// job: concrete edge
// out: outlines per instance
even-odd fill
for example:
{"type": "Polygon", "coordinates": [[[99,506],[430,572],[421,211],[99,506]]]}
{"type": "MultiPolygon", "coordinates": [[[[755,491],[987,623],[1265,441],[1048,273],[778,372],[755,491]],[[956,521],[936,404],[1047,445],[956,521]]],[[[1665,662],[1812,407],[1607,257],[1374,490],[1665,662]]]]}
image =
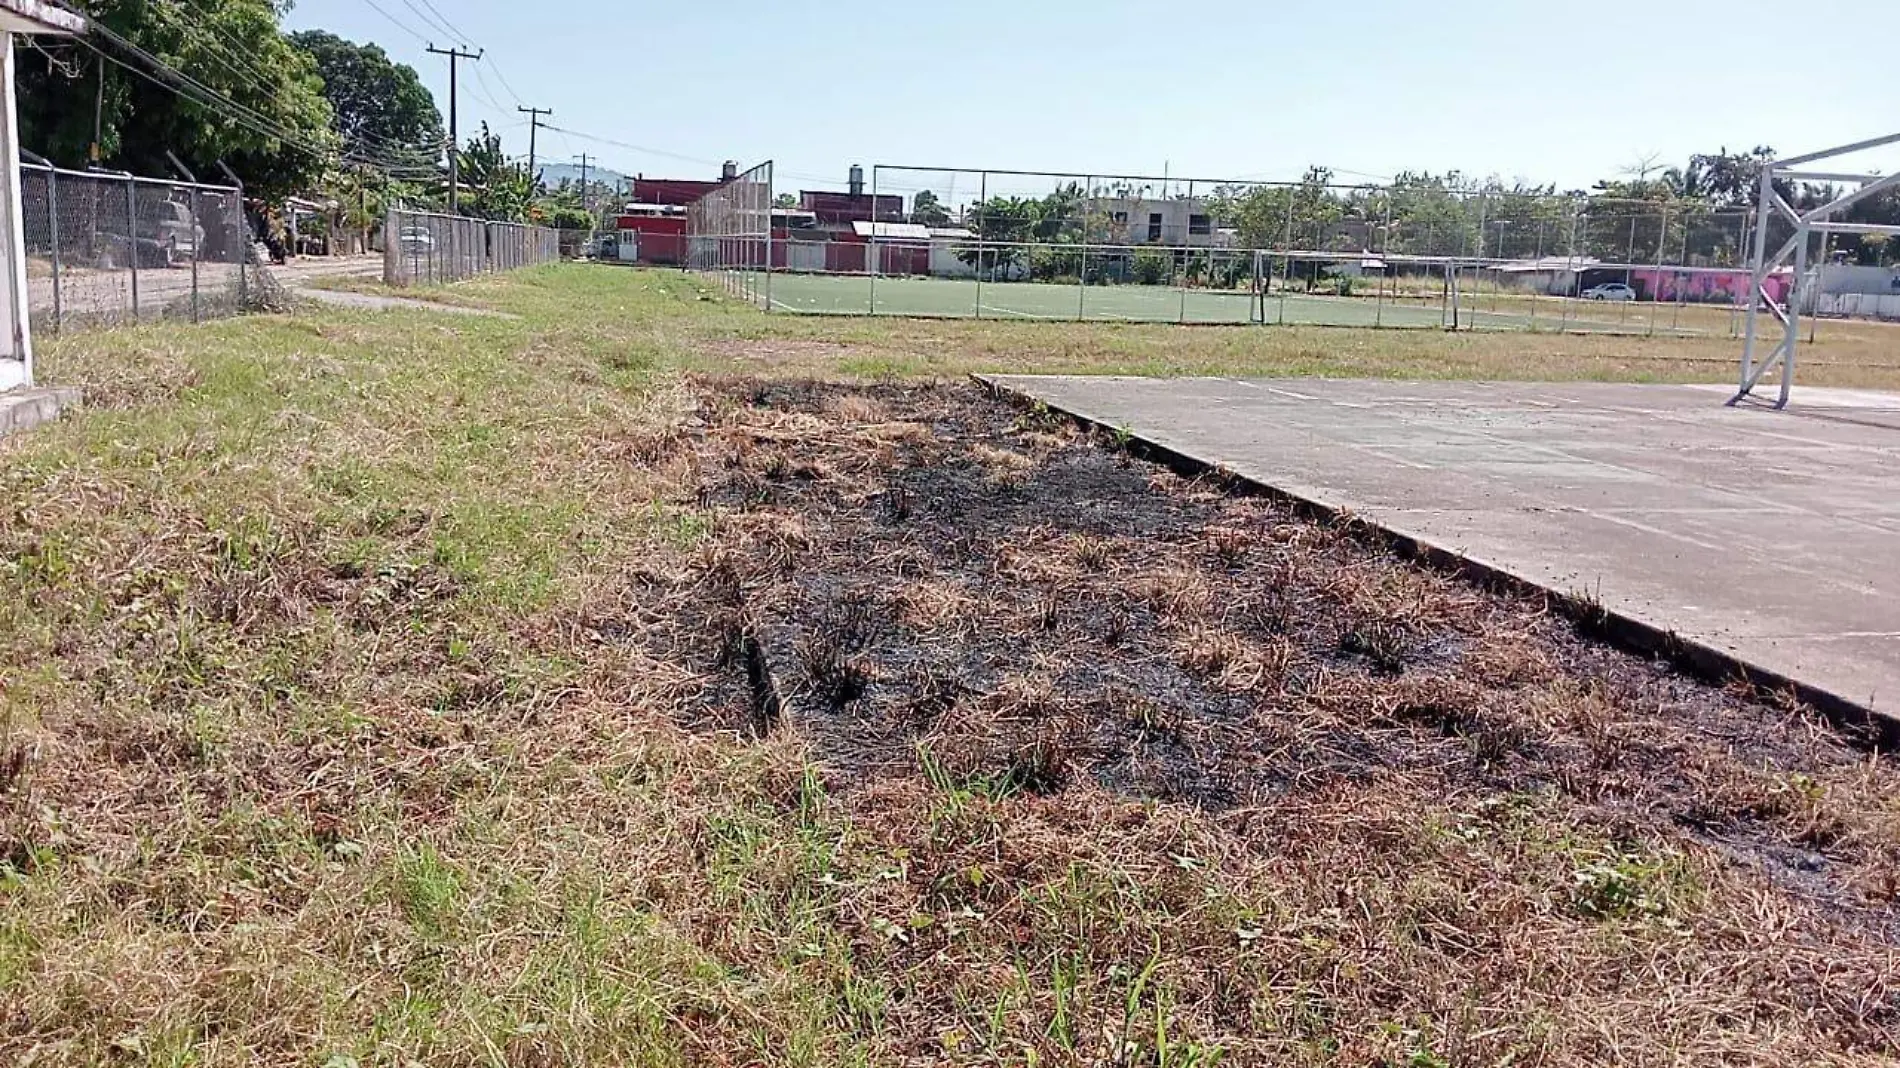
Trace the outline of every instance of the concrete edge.
{"type": "Polygon", "coordinates": [[[42,386],[0,391],[0,438],[20,433],[54,421],[64,412],[82,407],[83,397],[81,390],[71,387],[46,387],[42,386]]]}
{"type": "Polygon", "coordinates": [[[1479,586],[1519,595],[1541,596],[1584,633],[1630,652],[1662,659],[1706,683],[1721,686],[1740,683],[1758,698],[1772,702],[1789,697],[1814,709],[1855,741],[1885,750],[1900,749],[1900,717],[1750,662],[1741,657],[1627,613],[1608,608],[1574,592],[1558,589],[1481,558],[1439,545],[1418,534],[1393,525],[1374,522],[1339,505],[1250,477],[1159,443],[1087,413],[1062,408],[985,374],[972,374],[973,381],[1007,403],[1055,412],[1082,427],[1114,435],[1132,455],[1158,463],[1185,477],[1207,477],[1231,492],[1254,494],[1288,505],[1297,513],[1326,524],[1341,526],[1358,538],[1479,586]]]}

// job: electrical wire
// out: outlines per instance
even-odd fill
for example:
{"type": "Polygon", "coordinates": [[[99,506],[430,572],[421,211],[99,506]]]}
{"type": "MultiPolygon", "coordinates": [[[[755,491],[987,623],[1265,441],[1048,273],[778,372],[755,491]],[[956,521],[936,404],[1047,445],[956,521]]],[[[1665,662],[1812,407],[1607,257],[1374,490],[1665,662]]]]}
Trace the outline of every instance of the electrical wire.
{"type": "Polygon", "coordinates": [[[166,78],[145,70],[101,48],[88,38],[75,38],[76,42],[127,71],[221,116],[251,131],[307,153],[319,160],[334,158],[343,163],[369,167],[395,177],[424,173],[422,168],[340,152],[336,147],[312,143],[253,110],[206,86],[107,28],[94,22],[93,31],[101,37],[143,60],[166,78]]]}
{"type": "Polygon", "coordinates": [[[451,28],[433,19],[411,0],[401,0],[402,4],[421,21],[425,28],[435,31],[440,30],[452,43],[465,47],[471,46],[471,42],[451,28]]]}
{"type": "MultiPolygon", "coordinates": [[[[423,5],[452,36],[459,37],[465,45],[474,43],[467,35],[463,33],[441,13],[431,0],[420,0],[423,5]]],[[[407,4],[408,0],[403,0],[407,4]]]]}
{"type": "Polygon", "coordinates": [[[415,30],[391,14],[373,0],[364,0],[364,3],[387,20],[407,34],[425,45],[430,43],[429,38],[415,30]]]}

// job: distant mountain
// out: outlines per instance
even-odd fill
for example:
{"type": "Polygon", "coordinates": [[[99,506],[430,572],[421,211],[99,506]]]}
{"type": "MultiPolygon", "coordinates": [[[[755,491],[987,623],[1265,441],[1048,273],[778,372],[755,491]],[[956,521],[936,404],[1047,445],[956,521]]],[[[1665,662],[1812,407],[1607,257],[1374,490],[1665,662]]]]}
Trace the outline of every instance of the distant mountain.
{"type": "MultiPolygon", "coordinates": [[[[563,180],[577,184],[582,177],[581,167],[577,164],[563,163],[541,163],[539,167],[540,179],[545,186],[551,189],[559,186],[563,180]]],[[[587,177],[590,182],[629,182],[632,177],[610,169],[590,166],[587,171],[587,177]]]]}

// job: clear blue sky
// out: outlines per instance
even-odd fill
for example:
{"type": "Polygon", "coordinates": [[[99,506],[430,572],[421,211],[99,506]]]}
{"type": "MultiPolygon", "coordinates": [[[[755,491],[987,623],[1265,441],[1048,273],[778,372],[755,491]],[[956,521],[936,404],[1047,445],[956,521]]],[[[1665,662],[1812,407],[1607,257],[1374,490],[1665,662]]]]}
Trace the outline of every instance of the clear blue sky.
{"type": "MultiPolygon", "coordinates": [[[[1519,3],[1508,0],[1273,2],[1229,7],[1112,0],[963,0],[957,3],[846,4],[816,0],[630,3],[619,0],[432,0],[436,10],[490,60],[463,69],[462,136],[484,119],[502,133],[509,153],[526,153],[526,126],[516,102],[555,108],[553,124],[650,149],[642,151],[543,132],[542,159],[561,162],[584,149],[621,172],[696,178],[724,158],[778,161],[780,189],[842,181],[848,164],[940,163],[978,167],[1255,178],[1296,178],[1310,163],[1332,166],[1344,180],[1412,168],[1584,186],[1652,154],[1678,165],[1692,152],[1768,144],[1787,154],[1900,130],[1900,103],[1885,56],[1900,37],[1900,5],[1872,0],[1519,3]],[[1808,32],[1838,35],[1819,52],[1782,52],[1808,32]]],[[[446,112],[446,60],[423,53],[424,41],[450,42],[423,0],[298,0],[287,22],[378,43],[419,70],[446,112]]]]}

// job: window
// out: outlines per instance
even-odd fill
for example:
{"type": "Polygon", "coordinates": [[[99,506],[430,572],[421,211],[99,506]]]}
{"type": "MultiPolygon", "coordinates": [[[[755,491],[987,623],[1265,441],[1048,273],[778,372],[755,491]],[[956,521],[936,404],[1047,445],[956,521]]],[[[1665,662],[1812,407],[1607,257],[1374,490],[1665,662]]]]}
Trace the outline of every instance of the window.
{"type": "Polygon", "coordinates": [[[1211,220],[1209,216],[1202,214],[1192,214],[1189,219],[1189,233],[1193,236],[1204,236],[1211,235],[1212,229],[1211,220]]]}
{"type": "Polygon", "coordinates": [[[1112,213],[1112,221],[1117,224],[1126,224],[1129,219],[1129,214],[1125,211],[1117,211],[1112,213]]]}
{"type": "Polygon", "coordinates": [[[1148,224],[1148,240],[1152,242],[1162,240],[1163,215],[1159,213],[1150,213],[1148,224]]]}

